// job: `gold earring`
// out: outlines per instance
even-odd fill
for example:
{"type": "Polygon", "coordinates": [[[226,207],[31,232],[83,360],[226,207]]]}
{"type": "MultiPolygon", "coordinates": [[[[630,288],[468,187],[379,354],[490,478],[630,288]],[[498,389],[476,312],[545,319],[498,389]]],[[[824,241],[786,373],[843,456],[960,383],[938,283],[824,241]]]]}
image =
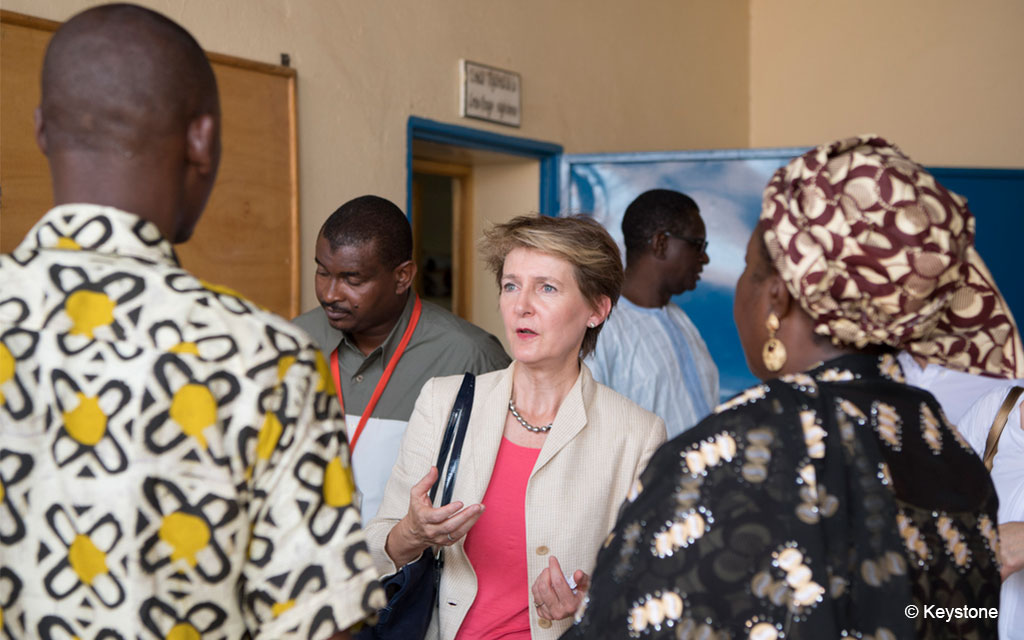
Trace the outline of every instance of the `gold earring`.
{"type": "Polygon", "coordinates": [[[776,331],[780,328],[780,323],[779,319],[774,312],[770,312],[766,322],[769,333],[769,338],[764,345],[762,353],[763,362],[769,371],[774,372],[781,370],[785,363],[787,358],[787,354],[785,346],[776,336],[776,331]]]}

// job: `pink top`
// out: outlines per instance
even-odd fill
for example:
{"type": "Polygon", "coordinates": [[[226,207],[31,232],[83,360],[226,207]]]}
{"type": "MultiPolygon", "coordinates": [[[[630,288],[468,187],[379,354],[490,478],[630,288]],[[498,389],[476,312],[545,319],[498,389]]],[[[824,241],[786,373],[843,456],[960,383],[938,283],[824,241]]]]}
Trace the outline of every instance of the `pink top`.
{"type": "Polygon", "coordinates": [[[530,640],[529,600],[531,587],[528,576],[525,522],[525,490],[540,450],[517,445],[503,437],[484,500],[485,512],[465,537],[464,548],[477,577],[478,585],[477,594],[457,634],[457,640],[530,640]]]}

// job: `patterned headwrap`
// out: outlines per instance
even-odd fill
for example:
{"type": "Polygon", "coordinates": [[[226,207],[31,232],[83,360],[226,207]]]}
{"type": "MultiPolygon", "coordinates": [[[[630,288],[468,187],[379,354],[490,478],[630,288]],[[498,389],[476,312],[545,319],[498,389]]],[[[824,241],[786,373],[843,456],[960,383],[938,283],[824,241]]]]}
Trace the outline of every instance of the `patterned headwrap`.
{"type": "Polygon", "coordinates": [[[884,139],[867,134],[814,148],[776,172],[765,189],[761,217],[768,252],[792,295],[815,320],[815,332],[832,338],[833,342],[864,348],[868,344],[893,346],[949,368],[993,377],[1024,377],[1024,355],[1019,334],[1010,311],[974,246],[975,220],[962,197],[945,189],[925,170],[884,139]]]}

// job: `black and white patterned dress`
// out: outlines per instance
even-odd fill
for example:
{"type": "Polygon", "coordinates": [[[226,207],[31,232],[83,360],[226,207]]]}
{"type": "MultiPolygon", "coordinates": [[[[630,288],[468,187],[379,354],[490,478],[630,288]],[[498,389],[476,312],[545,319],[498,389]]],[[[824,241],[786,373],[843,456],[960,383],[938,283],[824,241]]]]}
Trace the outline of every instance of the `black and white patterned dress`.
{"type": "Polygon", "coordinates": [[[937,618],[936,607],[999,607],[995,492],[980,460],[946,420],[931,394],[903,383],[902,372],[893,356],[847,355],[803,372],[750,388],[724,404],[692,430],[664,445],[653,457],[599,555],[590,592],[566,638],[750,638],[755,640],[841,638],[993,638],[997,622],[988,611],[954,615],[951,621],[937,618]]]}

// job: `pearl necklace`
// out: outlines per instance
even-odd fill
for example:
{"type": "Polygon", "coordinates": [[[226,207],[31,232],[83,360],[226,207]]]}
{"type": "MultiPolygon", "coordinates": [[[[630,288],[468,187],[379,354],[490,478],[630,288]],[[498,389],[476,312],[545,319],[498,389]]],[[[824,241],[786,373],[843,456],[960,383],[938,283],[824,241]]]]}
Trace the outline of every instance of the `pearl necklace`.
{"type": "Polygon", "coordinates": [[[517,411],[513,401],[510,397],[509,404],[509,409],[514,418],[527,430],[534,433],[546,433],[550,431],[553,425],[552,423],[542,427],[537,427],[530,424],[523,418],[520,415],[517,411]]]}

